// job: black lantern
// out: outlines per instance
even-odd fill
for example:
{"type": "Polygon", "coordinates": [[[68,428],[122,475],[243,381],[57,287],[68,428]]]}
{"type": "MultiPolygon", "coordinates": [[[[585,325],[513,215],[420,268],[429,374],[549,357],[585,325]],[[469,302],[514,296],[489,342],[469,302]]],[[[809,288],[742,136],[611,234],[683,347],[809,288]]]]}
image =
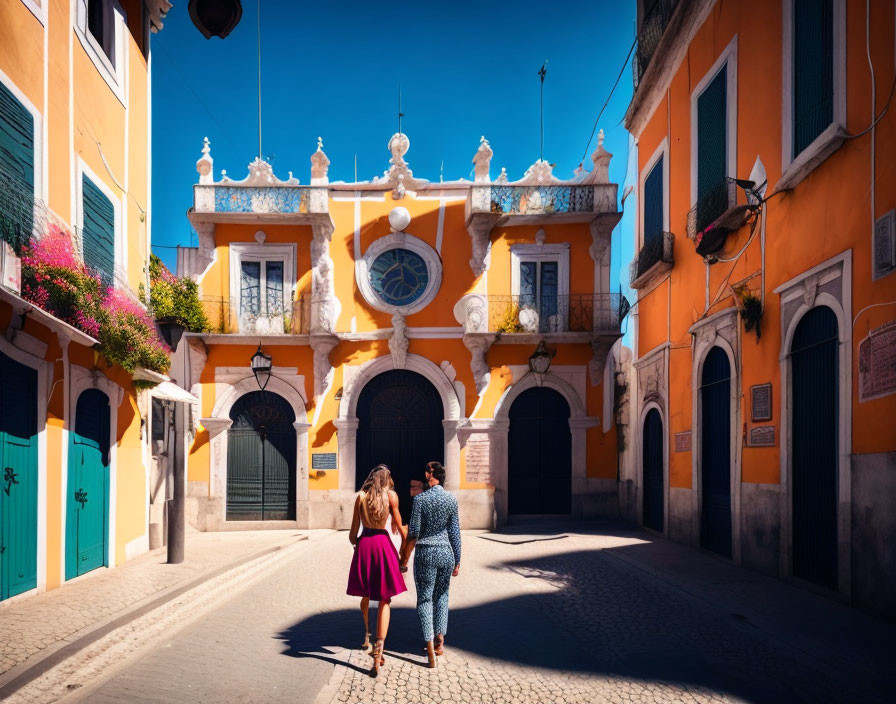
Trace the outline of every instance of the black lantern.
{"type": "Polygon", "coordinates": [[[251,361],[251,366],[252,370],[260,389],[263,391],[269,381],[271,375],[272,361],[272,357],[262,351],[260,342],[258,348],[253,355],[251,361]]]}
{"type": "Polygon", "coordinates": [[[553,358],[556,353],[554,350],[549,350],[544,340],[541,340],[537,346],[535,351],[529,358],[529,367],[532,372],[542,375],[547,373],[550,367],[553,358]]]}
{"type": "Polygon", "coordinates": [[[240,0],[190,0],[188,8],[191,19],[199,31],[209,40],[212,36],[217,36],[223,39],[232,31],[239,22],[242,16],[242,8],[240,0]]]}

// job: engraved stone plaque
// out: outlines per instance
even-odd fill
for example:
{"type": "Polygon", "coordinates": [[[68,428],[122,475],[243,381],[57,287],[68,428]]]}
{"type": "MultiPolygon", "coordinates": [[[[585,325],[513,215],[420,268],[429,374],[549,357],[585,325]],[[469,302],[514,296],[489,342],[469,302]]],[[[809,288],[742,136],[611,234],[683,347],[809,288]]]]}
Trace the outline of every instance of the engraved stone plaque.
{"type": "Polygon", "coordinates": [[[337,453],[312,453],[312,469],[318,470],[333,470],[337,469],[337,453]]]}
{"type": "Polygon", "coordinates": [[[757,426],[750,429],[749,444],[752,447],[774,447],[776,443],[775,434],[776,428],[773,424],[766,426],[757,426]]]}
{"type": "Polygon", "coordinates": [[[692,450],[692,433],[689,429],[688,431],[680,432],[675,434],[675,452],[687,452],[692,450]]]}
{"type": "Polygon", "coordinates": [[[479,437],[473,435],[467,440],[466,447],[466,481],[472,483],[486,483],[490,482],[490,473],[489,469],[490,457],[490,441],[487,436],[479,437]]]}
{"type": "Polygon", "coordinates": [[[892,321],[872,331],[861,343],[859,349],[859,395],[862,402],[896,393],[896,321],[892,321]]]}
{"type": "Polygon", "coordinates": [[[773,415],[772,408],[772,383],[765,383],[751,386],[751,418],[753,422],[771,420],[773,415]]]}

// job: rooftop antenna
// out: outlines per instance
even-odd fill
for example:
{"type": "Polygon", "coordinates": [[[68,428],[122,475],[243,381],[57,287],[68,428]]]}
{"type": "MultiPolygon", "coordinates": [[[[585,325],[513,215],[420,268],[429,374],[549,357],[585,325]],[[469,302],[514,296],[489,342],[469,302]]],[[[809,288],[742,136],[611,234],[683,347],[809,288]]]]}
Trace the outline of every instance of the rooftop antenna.
{"type": "Polygon", "coordinates": [[[398,90],[398,133],[402,133],[401,122],[402,118],[404,115],[401,110],[401,89],[399,83],[398,90]]]}
{"type": "Polygon", "coordinates": [[[261,95],[261,45],[260,22],[260,10],[261,0],[257,1],[257,36],[258,62],[258,158],[262,159],[262,118],[261,95]]]}
{"type": "Polygon", "coordinates": [[[543,118],[543,99],[544,83],[547,71],[546,70],[547,59],[546,58],[538,73],[540,80],[540,160],[543,160],[544,123],[543,118]]]}

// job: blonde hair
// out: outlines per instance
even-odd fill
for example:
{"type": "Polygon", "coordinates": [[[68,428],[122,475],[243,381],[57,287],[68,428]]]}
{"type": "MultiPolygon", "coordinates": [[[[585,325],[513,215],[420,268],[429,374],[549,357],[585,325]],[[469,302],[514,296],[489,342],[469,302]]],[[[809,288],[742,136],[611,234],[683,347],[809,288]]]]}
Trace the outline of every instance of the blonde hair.
{"type": "Polygon", "coordinates": [[[395,487],[390,471],[386,465],[380,464],[373,468],[361,487],[363,507],[369,522],[377,524],[384,523],[390,514],[390,506],[389,493],[395,487]]]}

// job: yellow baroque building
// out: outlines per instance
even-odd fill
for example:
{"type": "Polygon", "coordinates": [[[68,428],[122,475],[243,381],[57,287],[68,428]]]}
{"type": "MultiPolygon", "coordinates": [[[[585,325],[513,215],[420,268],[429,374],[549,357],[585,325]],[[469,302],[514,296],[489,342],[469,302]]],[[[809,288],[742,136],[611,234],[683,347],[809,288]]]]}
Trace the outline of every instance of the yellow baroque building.
{"type": "Polygon", "coordinates": [[[0,601],[56,587],[91,570],[116,565],[148,549],[150,447],[141,428],[149,397],[135,389],[135,374],[107,362],[96,350],[98,339],[38,307],[22,290],[23,242],[37,251],[61,244],[72,257],[71,267],[89,267],[115,292],[136,302],[136,291],[147,275],[150,199],[149,34],[158,30],[170,4],[163,0],[72,0],[5,0],[0,7],[0,271],[0,601]]]}
{"type": "Polygon", "coordinates": [[[392,157],[383,176],[364,183],[329,183],[327,158],[320,142],[313,155],[310,184],[276,178],[269,164],[256,158],[245,180],[214,179],[208,141],[196,166],[200,176],[189,217],[199,236],[198,247],[179,250],[178,273],[196,277],[213,330],[184,335],[171,375],[201,400],[194,417],[188,467],[188,518],[201,530],[264,527],[348,527],[355,493],[371,469],[380,462],[390,466],[404,513],[409,512],[411,481],[422,480],[426,461],[444,462],[448,489],[458,494],[464,528],[489,528],[520,515],[608,516],[618,512],[617,470],[612,353],[628,303],[610,288],[610,236],[619,218],[616,186],[608,181],[609,153],[600,145],[592,157],[595,167],[566,182],[554,177],[549,163],[538,160],[519,181],[490,177],[491,148],[484,138],[475,154],[475,181],[429,182],[414,176],[405,158],[410,145],[407,136],[397,132],[387,144],[392,157]],[[269,381],[254,376],[251,359],[258,353],[271,357],[269,381]]]}

